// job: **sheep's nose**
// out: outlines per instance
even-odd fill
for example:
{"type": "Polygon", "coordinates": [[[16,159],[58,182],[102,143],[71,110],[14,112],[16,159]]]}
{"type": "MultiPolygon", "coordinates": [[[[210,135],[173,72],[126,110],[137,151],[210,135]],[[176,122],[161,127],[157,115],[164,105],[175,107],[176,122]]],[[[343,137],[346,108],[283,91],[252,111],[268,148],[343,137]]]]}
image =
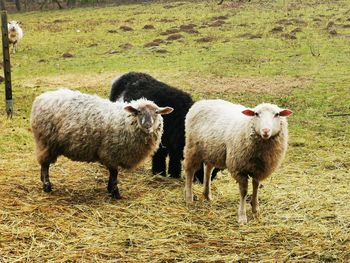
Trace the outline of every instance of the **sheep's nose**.
{"type": "Polygon", "coordinates": [[[262,131],[264,134],[268,134],[270,131],[270,129],[268,128],[263,128],[262,131]]]}

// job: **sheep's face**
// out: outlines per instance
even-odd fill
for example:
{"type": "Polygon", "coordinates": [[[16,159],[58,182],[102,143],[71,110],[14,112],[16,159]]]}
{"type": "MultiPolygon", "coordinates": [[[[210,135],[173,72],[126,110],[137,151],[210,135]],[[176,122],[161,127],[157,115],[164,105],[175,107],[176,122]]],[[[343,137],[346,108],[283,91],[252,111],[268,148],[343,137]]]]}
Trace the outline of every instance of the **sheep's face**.
{"type": "Polygon", "coordinates": [[[159,126],[160,124],[160,120],[159,115],[168,114],[172,112],[174,108],[168,107],[159,107],[153,103],[151,104],[147,104],[142,104],[136,105],[130,104],[123,108],[129,112],[136,116],[138,125],[144,132],[149,134],[154,132],[159,126]]]}
{"type": "Polygon", "coordinates": [[[293,112],[287,109],[282,109],[275,105],[271,104],[264,103],[259,105],[253,109],[247,109],[241,112],[250,117],[254,118],[253,125],[254,131],[255,129],[256,134],[260,135],[262,139],[267,140],[276,135],[280,132],[283,122],[285,121],[284,117],[289,117],[293,112]]]}
{"type": "Polygon", "coordinates": [[[13,32],[17,31],[17,29],[20,25],[20,23],[16,21],[11,21],[9,22],[8,23],[8,31],[13,32]]]}

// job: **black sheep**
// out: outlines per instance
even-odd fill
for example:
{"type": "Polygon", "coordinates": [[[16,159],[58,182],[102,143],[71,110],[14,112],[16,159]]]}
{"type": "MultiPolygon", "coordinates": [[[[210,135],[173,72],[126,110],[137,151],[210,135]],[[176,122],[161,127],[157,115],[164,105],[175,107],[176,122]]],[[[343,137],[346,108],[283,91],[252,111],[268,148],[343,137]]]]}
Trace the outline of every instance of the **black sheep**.
{"type": "MultiPolygon", "coordinates": [[[[181,162],[183,159],[183,151],[185,143],[185,129],[184,125],[185,117],[190,108],[194,102],[189,94],[181,90],[177,89],[157,80],[148,74],[136,72],[130,72],[113,81],[109,99],[112,101],[120,100],[127,101],[136,100],[142,97],[153,101],[159,106],[169,106],[175,109],[171,114],[163,116],[164,120],[164,131],[158,151],[154,155],[152,161],[152,173],[166,176],[166,158],[169,154],[169,162],[168,173],[171,178],[180,178],[181,174],[181,162]]],[[[195,175],[198,180],[203,184],[203,166],[195,175]]],[[[212,180],[219,170],[215,169],[212,174],[212,180]]]]}

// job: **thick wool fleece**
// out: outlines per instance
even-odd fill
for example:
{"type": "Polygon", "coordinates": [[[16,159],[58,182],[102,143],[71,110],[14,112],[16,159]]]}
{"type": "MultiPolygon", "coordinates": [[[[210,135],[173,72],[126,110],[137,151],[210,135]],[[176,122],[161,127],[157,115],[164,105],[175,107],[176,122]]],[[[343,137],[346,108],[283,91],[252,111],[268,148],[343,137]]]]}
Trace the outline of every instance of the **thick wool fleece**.
{"type": "MultiPolygon", "coordinates": [[[[163,129],[163,119],[159,114],[156,120],[157,127],[152,134],[148,134],[141,130],[137,124],[136,116],[123,110],[126,103],[113,103],[108,100],[93,95],[83,94],[77,91],[73,91],[66,89],[61,89],[56,91],[47,92],[37,97],[33,103],[31,119],[32,128],[37,146],[37,157],[40,164],[54,162],[59,155],[63,155],[73,160],[91,162],[99,161],[108,167],[117,169],[119,166],[125,168],[134,168],[157,149],[160,142],[163,129]]],[[[153,102],[143,99],[131,102],[135,106],[141,106],[146,104],[150,104],[156,107],[153,102]]]]}

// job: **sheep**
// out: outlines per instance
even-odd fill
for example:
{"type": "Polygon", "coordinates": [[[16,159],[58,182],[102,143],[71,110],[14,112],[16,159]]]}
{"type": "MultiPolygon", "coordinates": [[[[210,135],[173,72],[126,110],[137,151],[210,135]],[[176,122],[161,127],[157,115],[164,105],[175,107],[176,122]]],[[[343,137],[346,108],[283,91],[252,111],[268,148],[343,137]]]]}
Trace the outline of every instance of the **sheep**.
{"type": "MultiPolygon", "coordinates": [[[[168,175],[173,178],[181,178],[181,162],[183,159],[183,151],[185,143],[185,125],[184,123],[186,114],[193,104],[193,100],[189,94],[179,89],[170,86],[157,80],[148,74],[136,72],[130,72],[113,80],[109,98],[112,101],[120,100],[121,101],[129,101],[144,97],[155,102],[157,105],[162,106],[168,105],[175,109],[173,114],[164,116],[164,132],[161,141],[161,145],[158,150],[154,155],[152,159],[152,173],[166,176],[166,157],[169,156],[168,175]]],[[[195,173],[195,178],[203,182],[203,166],[195,173]]],[[[219,169],[214,169],[211,179],[214,179],[219,169]]]]}
{"type": "Polygon", "coordinates": [[[31,117],[31,124],[36,144],[36,151],[37,159],[41,167],[41,179],[44,192],[52,192],[52,186],[49,180],[49,166],[57,160],[58,156],[63,155],[74,161],[99,162],[107,167],[109,171],[109,180],[107,188],[113,199],[121,199],[117,185],[118,167],[132,169],[140,164],[158,148],[163,130],[163,120],[160,114],[168,114],[174,110],[170,107],[159,107],[154,103],[145,99],[141,99],[127,103],[114,103],[94,95],[85,94],[67,89],[58,89],[60,90],[46,92],[38,96],[33,103],[31,117]]]}
{"type": "Polygon", "coordinates": [[[11,21],[9,22],[8,23],[8,33],[9,43],[13,45],[13,53],[16,53],[17,49],[17,45],[23,37],[23,31],[21,27],[20,28],[21,23],[16,21],[11,21]]]}
{"type": "Polygon", "coordinates": [[[248,108],[222,100],[202,100],[193,105],[186,116],[185,125],[186,143],[184,151],[184,165],[186,174],[185,189],[185,199],[187,204],[193,203],[193,196],[192,183],[194,171],[204,162],[204,187],[203,194],[206,200],[212,200],[210,180],[210,174],[214,167],[222,169],[227,168],[239,185],[240,195],[240,205],[238,211],[238,224],[246,224],[247,220],[245,204],[248,188],[248,177],[252,178],[253,193],[251,202],[253,214],[257,217],[259,216],[258,189],[260,182],[268,177],[280,164],[286,153],[288,141],[288,124],[286,118],[293,113],[287,109],[282,109],[275,105],[266,103],[260,104],[253,109],[248,108]]]}

